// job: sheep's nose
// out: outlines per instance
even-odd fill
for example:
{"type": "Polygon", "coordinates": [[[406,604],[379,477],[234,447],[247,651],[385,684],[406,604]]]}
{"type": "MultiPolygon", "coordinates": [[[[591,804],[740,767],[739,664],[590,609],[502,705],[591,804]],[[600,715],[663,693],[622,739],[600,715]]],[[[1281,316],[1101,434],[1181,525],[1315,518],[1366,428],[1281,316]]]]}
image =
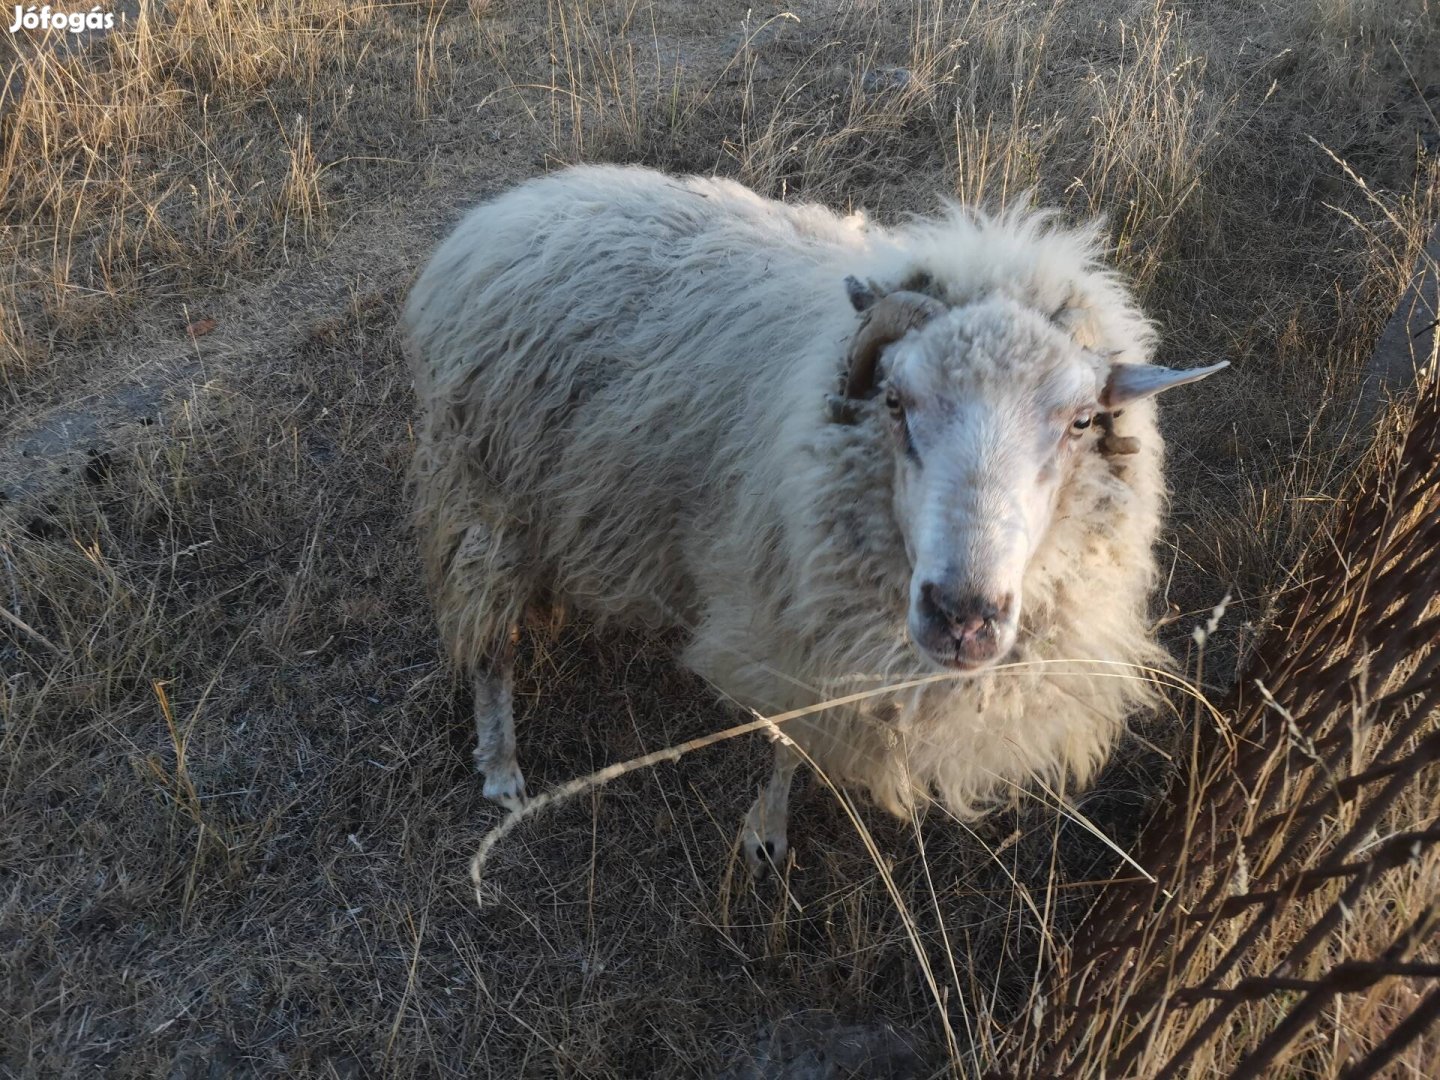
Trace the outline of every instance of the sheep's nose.
{"type": "Polygon", "coordinates": [[[923,583],[920,590],[922,613],[932,623],[944,625],[953,639],[963,647],[973,649],[977,652],[992,651],[997,643],[997,624],[1008,618],[1013,604],[1013,593],[990,597],[975,593],[965,593],[948,590],[935,583],[923,583]]]}

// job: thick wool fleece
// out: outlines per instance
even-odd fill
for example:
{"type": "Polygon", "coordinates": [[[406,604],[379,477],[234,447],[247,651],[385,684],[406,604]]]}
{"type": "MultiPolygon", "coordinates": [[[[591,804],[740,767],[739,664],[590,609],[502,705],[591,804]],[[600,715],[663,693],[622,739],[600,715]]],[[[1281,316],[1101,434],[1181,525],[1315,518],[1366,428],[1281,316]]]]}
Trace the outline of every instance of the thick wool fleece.
{"type": "MultiPolygon", "coordinates": [[[[988,217],[951,206],[943,216],[887,229],[815,206],[777,204],[731,182],[609,166],[575,168],[525,184],[474,210],[437,252],[411,293],[403,323],[422,410],[413,478],[425,562],[442,635],[457,662],[482,665],[497,655],[529,605],[560,602],[602,621],[689,630],[685,661],[725,693],[762,712],[785,710],[926,671],[905,637],[910,566],[894,516],[895,453],[880,404],[862,401],[855,425],[830,423],[826,408],[859,321],[842,286],[845,276],[922,289],[1018,341],[1062,329],[1096,364],[1147,362],[1154,335],[1120,281],[1102,265],[1098,231],[1066,229],[1035,212],[988,217]]],[[[934,795],[959,816],[975,816],[1033,783],[1084,783],[1105,757],[1129,714],[1157,700],[1143,669],[1167,663],[1148,631],[1147,600],[1157,577],[1153,550],[1163,502],[1162,447],[1151,402],[1138,403],[1116,420],[1116,434],[1138,438],[1139,453],[1111,459],[1090,445],[1079,455],[1025,578],[1019,644],[1000,667],[793,722],[786,729],[830,776],[864,786],[892,812],[934,795]]],[[[978,392],[1015,373],[1013,364],[971,375],[978,392]]],[[[932,333],[915,347],[945,349],[932,333]]]]}

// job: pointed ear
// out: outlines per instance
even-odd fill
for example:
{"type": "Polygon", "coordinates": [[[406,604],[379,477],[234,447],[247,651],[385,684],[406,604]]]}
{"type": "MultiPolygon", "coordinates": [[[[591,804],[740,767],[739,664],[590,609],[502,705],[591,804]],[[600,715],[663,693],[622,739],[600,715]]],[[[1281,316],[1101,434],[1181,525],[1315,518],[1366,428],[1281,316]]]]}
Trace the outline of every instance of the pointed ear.
{"type": "Polygon", "coordinates": [[[1115,409],[1152,396],[1171,388],[1201,380],[1229,366],[1228,360],[1199,369],[1177,370],[1156,365],[1119,363],[1113,365],[1100,397],[1100,404],[1107,409],[1115,409]]]}

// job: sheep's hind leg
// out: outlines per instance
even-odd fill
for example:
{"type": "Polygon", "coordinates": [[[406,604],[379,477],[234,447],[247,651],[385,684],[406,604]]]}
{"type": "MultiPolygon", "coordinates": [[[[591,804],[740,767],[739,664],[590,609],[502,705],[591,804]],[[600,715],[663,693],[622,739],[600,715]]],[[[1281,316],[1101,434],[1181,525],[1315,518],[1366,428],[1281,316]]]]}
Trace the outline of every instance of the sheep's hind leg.
{"type": "Polygon", "coordinates": [[[788,803],[793,775],[799,763],[799,755],[787,743],[776,740],[774,762],[771,776],[747,815],[742,840],[745,857],[751,872],[757,879],[763,879],[771,869],[783,865],[788,849],[787,830],[788,803]]]}
{"type": "Polygon", "coordinates": [[[513,708],[513,681],[514,647],[509,642],[491,664],[478,666],[472,675],[477,738],[474,760],[483,777],[483,795],[512,811],[520,809],[526,802],[525,782],[517,761],[513,708]]]}

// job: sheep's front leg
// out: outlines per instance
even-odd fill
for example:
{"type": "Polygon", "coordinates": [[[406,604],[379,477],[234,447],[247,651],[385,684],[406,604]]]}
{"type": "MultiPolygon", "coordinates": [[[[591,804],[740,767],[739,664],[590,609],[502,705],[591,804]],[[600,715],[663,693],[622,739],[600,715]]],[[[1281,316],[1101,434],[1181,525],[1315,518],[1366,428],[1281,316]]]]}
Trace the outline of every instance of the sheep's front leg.
{"type": "Polygon", "coordinates": [[[474,760],[484,778],[483,795],[512,811],[523,807],[526,801],[525,782],[517,762],[512,693],[513,682],[514,648],[507,645],[493,663],[477,667],[473,675],[473,688],[477,738],[474,760]]]}
{"type": "Polygon", "coordinates": [[[785,742],[776,740],[773,773],[747,815],[742,842],[747,863],[753,875],[762,880],[772,868],[780,868],[788,852],[787,830],[788,802],[793,776],[800,759],[798,754],[785,742]]]}

